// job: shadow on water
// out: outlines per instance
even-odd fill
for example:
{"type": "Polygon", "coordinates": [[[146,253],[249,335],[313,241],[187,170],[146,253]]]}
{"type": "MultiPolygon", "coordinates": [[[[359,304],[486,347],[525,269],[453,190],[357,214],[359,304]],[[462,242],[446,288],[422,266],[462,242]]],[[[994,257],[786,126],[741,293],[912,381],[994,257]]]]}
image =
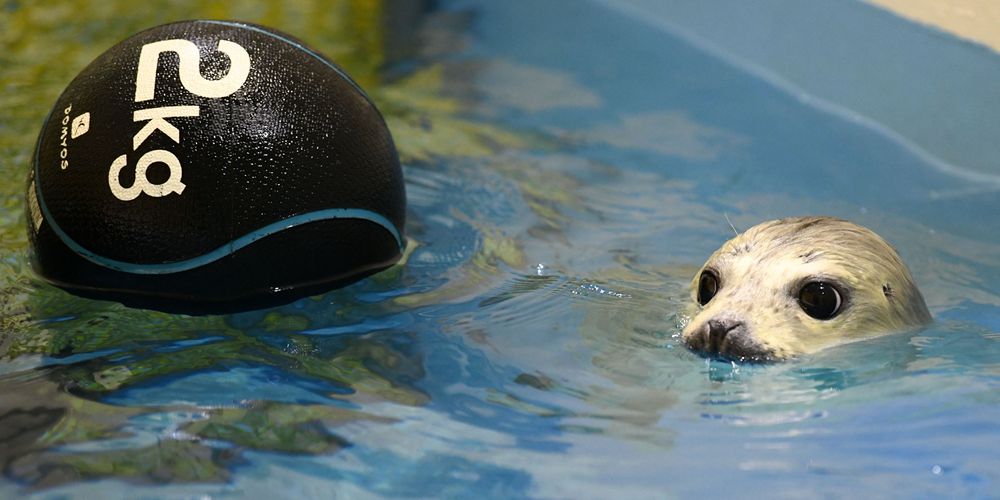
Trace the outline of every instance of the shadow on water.
{"type": "Polygon", "coordinates": [[[238,465],[245,450],[301,454],[331,453],[349,444],[334,431],[339,424],[360,420],[389,421],[360,410],[369,401],[387,401],[404,405],[426,405],[427,396],[411,384],[422,377],[422,354],[413,347],[412,334],[399,330],[328,336],[303,334],[309,323],[303,316],[272,311],[251,318],[192,318],[137,311],[97,302],[88,307],[75,298],[43,287],[30,299],[31,315],[57,320],[23,325],[21,331],[5,333],[29,339],[29,343],[10,342],[8,355],[21,361],[45,353],[38,368],[12,372],[3,376],[0,418],[4,423],[4,471],[12,478],[37,487],[111,476],[142,482],[227,480],[230,466],[238,465]],[[201,374],[220,381],[163,399],[131,396],[132,392],[201,374]],[[158,416],[186,415],[175,422],[161,423],[160,436],[151,442],[130,430],[135,420],[158,416]],[[261,371],[274,380],[254,381],[258,387],[226,387],[227,374],[244,370],[261,371]],[[228,322],[253,322],[253,327],[233,328],[228,322]],[[289,383],[284,395],[276,386],[289,383]],[[96,446],[106,440],[119,445],[96,446]]]}

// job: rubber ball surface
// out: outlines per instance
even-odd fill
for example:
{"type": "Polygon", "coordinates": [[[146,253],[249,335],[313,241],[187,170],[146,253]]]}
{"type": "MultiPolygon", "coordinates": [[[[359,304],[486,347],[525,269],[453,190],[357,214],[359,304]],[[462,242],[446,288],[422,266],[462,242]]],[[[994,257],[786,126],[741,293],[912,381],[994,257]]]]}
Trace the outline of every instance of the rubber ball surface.
{"type": "Polygon", "coordinates": [[[118,300],[129,305],[183,312],[223,312],[272,305],[348,284],[395,263],[401,255],[406,202],[403,178],[393,141],[380,113],[366,95],[340,68],[289,36],[254,25],[216,21],[190,21],[156,27],[140,33],[107,50],[80,73],[57,100],[39,136],[27,190],[28,224],[37,272],[50,281],[76,294],[118,300]]]}

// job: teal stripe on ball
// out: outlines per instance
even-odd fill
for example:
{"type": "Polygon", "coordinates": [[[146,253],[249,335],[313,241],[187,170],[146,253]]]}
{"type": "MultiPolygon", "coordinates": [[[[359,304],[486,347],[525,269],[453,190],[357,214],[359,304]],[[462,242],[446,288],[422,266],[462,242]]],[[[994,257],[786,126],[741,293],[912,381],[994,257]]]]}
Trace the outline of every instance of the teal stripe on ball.
{"type": "Polygon", "coordinates": [[[186,260],[168,263],[154,264],[140,264],[125,262],[101,256],[88,250],[68,236],[54,221],[48,211],[41,193],[36,191],[40,208],[45,220],[62,241],[72,250],[86,259],[96,264],[113,270],[135,274],[152,275],[171,274],[190,270],[209,264],[229,255],[257,241],[294,227],[309,223],[327,220],[343,219],[366,220],[382,227],[392,235],[400,249],[404,248],[404,243],[398,230],[388,219],[378,213],[363,209],[349,208],[340,208],[326,209],[298,215],[269,224],[202,255],[186,260]]]}

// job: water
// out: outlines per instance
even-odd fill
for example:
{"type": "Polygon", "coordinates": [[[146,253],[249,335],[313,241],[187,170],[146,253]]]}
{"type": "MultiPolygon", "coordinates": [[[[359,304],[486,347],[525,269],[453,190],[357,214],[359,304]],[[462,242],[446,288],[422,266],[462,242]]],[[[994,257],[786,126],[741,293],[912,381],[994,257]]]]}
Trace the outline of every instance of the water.
{"type": "MultiPolygon", "coordinates": [[[[637,16],[632,3],[548,1],[523,4],[469,0],[424,9],[415,3],[250,4],[239,7],[175,3],[139,7],[123,2],[54,7],[8,2],[0,15],[0,110],[0,280],[0,463],[0,498],[31,494],[42,498],[211,497],[628,498],[715,496],[786,497],[996,497],[1000,488],[1000,391],[1000,222],[1000,172],[949,162],[857,111],[818,98],[655,17],[637,16]],[[259,22],[296,34],[341,63],[368,89],[387,117],[404,161],[409,199],[407,263],[349,287],[279,308],[227,316],[190,317],[149,312],[70,296],[39,281],[28,268],[20,196],[35,134],[51,102],[79,69],[121,37],[161,21],[195,17],[235,18],[259,22]],[[705,257],[737,229],[774,217],[814,213],[838,215],[871,227],[894,243],[910,266],[937,321],[926,330],[854,343],[767,367],[708,361],[684,349],[676,337],[686,317],[689,279],[705,257]],[[374,38],[369,27],[381,22],[395,27],[374,38]]],[[[960,54],[981,50],[938,35],[923,43],[960,54]]],[[[864,20],[881,14],[862,4],[838,3],[839,14],[864,20]]],[[[893,29],[908,35],[924,29],[896,20],[893,29]]],[[[1000,67],[1000,56],[975,52],[991,68],[1000,67]]],[[[978,122],[997,127],[997,116],[986,115],[978,122]]]]}

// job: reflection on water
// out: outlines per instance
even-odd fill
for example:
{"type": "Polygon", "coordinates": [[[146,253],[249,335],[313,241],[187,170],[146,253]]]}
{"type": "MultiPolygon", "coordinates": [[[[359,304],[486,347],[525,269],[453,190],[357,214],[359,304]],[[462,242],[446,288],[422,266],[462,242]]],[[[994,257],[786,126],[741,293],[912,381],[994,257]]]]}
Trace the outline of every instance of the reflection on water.
{"type": "MultiPolygon", "coordinates": [[[[719,495],[763,491],[843,496],[847,482],[881,496],[936,493],[984,495],[996,481],[997,458],[988,446],[997,414],[999,241],[949,235],[948,227],[906,212],[928,210],[926,185],[953,186],[883,139],[829,117],[665,35],[585,3],[540,2],[530,12],[500,3],[345,0],[331,3],[165,3],[40,6],[13,3],[0,13],[0,109],[0,328],[0,497],[30,492],[94,498],[135,486],[148,496],[249,494],[447,497],[639,497],[702,494],[707,480],[719,495]],[[231,17],[267,24],[300,37],[344,66],[371,94],[385,115],[405,166],[409,203],[406,262],[347,288],[278,308],[226,316],[187,317],[125,308],[117,304],[79,299],[39,281],[28,268],[20,198],[37,125],[66,83],[100,51],[160,18],[231,17]],[[743,229],[767,217],[826,212],[869,224],[901,248],[939,321],[928,330],[849,344],[777,365],[741,365],[702,358],[684,349],[678,336],[689,316],[691,277],[707,255],[732,234],[727,219],[743,229]],[[857,182],[862,174],[900,186],[889,193],[857,182]]],[[[996,207],[976,198],[971,208],[996,207]]]]}

